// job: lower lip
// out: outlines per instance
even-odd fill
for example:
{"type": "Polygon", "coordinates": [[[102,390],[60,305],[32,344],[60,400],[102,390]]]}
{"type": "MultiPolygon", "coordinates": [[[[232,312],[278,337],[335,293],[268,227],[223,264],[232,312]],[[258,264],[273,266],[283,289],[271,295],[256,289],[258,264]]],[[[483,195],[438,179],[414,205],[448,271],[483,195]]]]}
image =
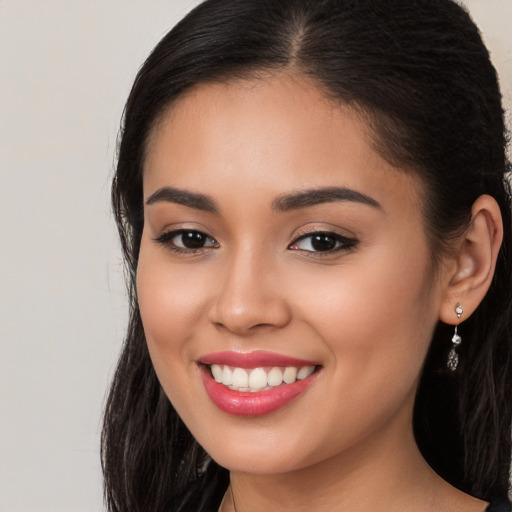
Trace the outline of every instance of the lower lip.
{"type": "Polygon", "coordinates": [[[201,366],[201,376],[207,393],[214,404],[223,411],[229,414],[239,416],[258,416],[270,413],[278,410],[285,406],[298,396],[305,392],[314,381],[319,372],[316,372],[305,379],[297,381],[291,384],[285,384],[268,390],[257,392],[241,392],[230,389],[223,385],[216,382],[212,377],[207,367],[201,366]]]}

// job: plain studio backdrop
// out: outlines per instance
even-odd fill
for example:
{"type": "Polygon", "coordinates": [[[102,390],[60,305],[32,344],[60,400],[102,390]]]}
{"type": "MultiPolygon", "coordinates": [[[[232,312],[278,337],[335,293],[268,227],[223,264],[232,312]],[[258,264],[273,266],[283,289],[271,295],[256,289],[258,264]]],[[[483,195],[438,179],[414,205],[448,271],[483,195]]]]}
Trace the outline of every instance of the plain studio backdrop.
{"type": "MultiPolygon", "coordinates": [[[[175,22],[199,2],[195,0],[0,0],[0,167],[1,171],[0,332],[0,512],[56,512],[103,511],[99,447],[101,416],[107,386],[112,375],[125,328],[126,309],[121,257],[109,205],[109,188],[114,165],[117,132],[124,103],[136,72],[151,49],[175,22]]],[[[467,5],[481,29],[498,68],[509,108],[512,94],[512,0],[467,0],[467,5]]]]}

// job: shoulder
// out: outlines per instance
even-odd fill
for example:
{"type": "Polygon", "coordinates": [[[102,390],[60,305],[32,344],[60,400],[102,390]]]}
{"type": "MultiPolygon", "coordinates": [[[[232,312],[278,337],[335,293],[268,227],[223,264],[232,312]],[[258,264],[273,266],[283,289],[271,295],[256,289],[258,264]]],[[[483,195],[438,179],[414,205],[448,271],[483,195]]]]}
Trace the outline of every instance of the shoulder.
{"type": "Polygon", "coordinates": [[[510,501],[506,498],[500,498],[495,500],[494,500],[490,503],[485,512],[510,512],[512,511],[512,507],[510,501]]]}

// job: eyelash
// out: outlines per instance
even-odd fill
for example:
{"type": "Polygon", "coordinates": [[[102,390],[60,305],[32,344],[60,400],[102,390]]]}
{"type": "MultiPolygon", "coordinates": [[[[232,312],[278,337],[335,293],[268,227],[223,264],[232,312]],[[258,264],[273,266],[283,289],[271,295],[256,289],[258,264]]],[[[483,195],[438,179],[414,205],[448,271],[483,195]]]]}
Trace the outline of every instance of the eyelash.
{"type": "Polygon", "coordinates": [[[216,248],[220,245],[213,239],[201,231],[190,229],[179,229],[166,232],[155,238],[154,241],[162,245],[166,248],[176,253],[183,254],[195,254],[211,247],[216,248]],[[182,236],[187,234],[198,237],[204,237],[205,241],[210,241],[214,244],[210,246],[204,246],[196,248],[179,247],[172,243],[173,239],[181,235],[182,236]]]}
{"type": "MultiPolygon", "coordinates": [[[[288,247],[289,249],[312,253],[318,256],[323,257],[331,255],[338,252],[347,251],[354,248],[359,242],[355,239],[346,237],[337,233],[329,231],[312,231],[301,235],[292,242],[288,247]],[[329,239],[336,245],[332,248],[324,251],[316,250],[310,250],[294,248],[302,241],[311,239],[310,244],[314,249],[314,237],[316,237],[316,241],[322,243],[321,238],[329,239]]],[[[182,254],[195,254],[213,248],[218,248],[219,244],[212,238],[200,231],[191,229],[177,229],[161,234],[153,240],[175,253],[182,254]],[[173,243],[173,239],[186,234],[189,234],[189,240],[203,238],[205,243],[212,242],[210,245],[205,245],[195,248],[180,247],[173,243]]],[[[181,241],[183,244],[183,237],[181,241]]]]}
{"type": "Polygon", "coordinates": [[[288,247],[291,249],[295,246],[297,246],[299,242],[310,239],[309,243],[314,249],[313,245],[316,237],[317,242],[321,242],[321,239],[330,239],[335,244],[334,248],[323,251],[316,250],[294,249],[295,250],[299,250],[310,253],[313,253],[317,256],[323,257],[331,255],[335,253],[347,251],[354,248],[359,242],[355,239],[346,237],[335,232],[327,231],[312,231],[301,235],[288,247]]]}

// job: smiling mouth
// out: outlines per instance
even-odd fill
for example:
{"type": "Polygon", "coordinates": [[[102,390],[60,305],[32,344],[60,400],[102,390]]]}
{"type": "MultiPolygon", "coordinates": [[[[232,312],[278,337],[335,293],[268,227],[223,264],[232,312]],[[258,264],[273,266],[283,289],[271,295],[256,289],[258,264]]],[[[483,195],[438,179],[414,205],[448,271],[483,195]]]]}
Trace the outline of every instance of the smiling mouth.
{"type": "Polygon", "coordinates": [[[280,366],[249,368],[245,368],[219,364],[211,364],[205,366],[208,368],[210,376],[218,383],[233,391],[244,392],[256,392],[269,391],[276,388],[286,386],[308,378],[314,373],[319,370],[320,366],[280,366]]]}

